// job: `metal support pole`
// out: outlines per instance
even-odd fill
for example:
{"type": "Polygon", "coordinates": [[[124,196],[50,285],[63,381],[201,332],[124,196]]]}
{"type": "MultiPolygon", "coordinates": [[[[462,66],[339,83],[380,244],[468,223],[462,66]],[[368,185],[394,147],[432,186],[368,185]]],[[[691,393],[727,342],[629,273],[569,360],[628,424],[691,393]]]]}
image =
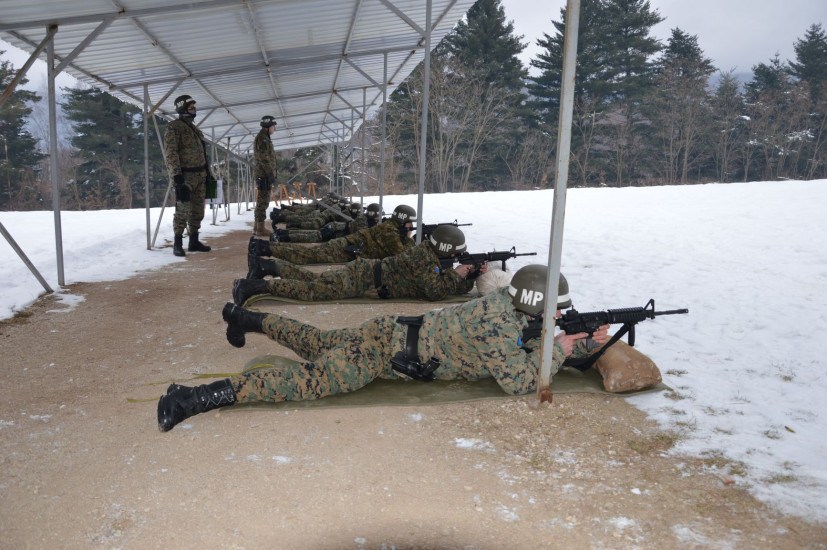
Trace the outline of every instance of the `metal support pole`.
{"type": "Polygon", "coordinates": [[[386,141],[387,111],[387,105],[388,55],[386,51],[384,54],[383,71],[382,96],[382,116],[380,166],[379,199],[380,213],[382,210],[383,198],[385,191],[385,163],[386,141]]]}
{"type": "Polygon", "coordinates": [[[46,291],[48,293],[52,293],[53,289],[48,284],[44,278],[35,267],[0,221],[0,232],[9,244],[32,273],[37,279],[46,291]]]}
{"type": "MultiPolygon", "coordinates": [[[[430,72],[431,28],[432,0],[427,0],[426,8],[425,51],[423,77],[423,88],[422,115],[420,132],[419,177],[417,209],[417,227],[421,227],[423,218],[423,203],[427,147],[428,108],[429,104],[430,72]]],[[[422,231],[416,231],[416,244],[421,243],[422,237],[422,231]]]]}
{"type": "Polygon", "coordinates": [[[361,129],[361,162],[363,175],[362,175],[360,191],[360,204],[364,206],[364,196],[367,185],[367,172],[365,160],[365,150],[366,118],[365,114],[366,110],[366,88],[363,88],[362,120],[361,129]]]}
{"type": "Polygon", "coordinates": [[[580,12],[580,0],[568,0],[567,4],[564,36],[563,65],[556,165],[557,169],[553,204],[547,284],[545,296],[544,318],[545,322],[542,334],[541,363],[538,377],[537,394],[539,403],[552,402],[551,377],[555,326],[553,320],[557,310],[558,288],[562,250],[564,222],[573,112],[575,73],[580,12]]]}
{"type": "MultiPolygon", "coordinates": [[[[54,40],[52,36],[47,45],[47,75],[50,143],[50,176],[52,187],[52,201],[55,229],[56,253],[58,285],[65,286],[62,238],[62,231],[60,209],[60,192],[58,180],[58,147],[56,117],[56,98],[54,60],[54,40]]],[[[57,28],[54,24],[46,30],[53,35],[57,28]]]]}
{"type": "Polygon", "coordinates": [[[148,121],[149,113],[149,100],[148,85],[146,82],[143,87],[143,97],[144,101],[143,108],[144,155],[145,185],[146,221],[147,250],[151,250],[152,246],[151,239],[150,200],[149,162],[149,142],[148,137],[149,125],[148,121]]]}

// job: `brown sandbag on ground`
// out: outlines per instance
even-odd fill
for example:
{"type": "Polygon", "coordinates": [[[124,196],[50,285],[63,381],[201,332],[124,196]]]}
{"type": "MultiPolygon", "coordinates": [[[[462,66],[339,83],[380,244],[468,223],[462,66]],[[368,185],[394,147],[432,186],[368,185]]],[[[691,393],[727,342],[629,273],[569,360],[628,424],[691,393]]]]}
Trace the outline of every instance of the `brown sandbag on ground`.
{"type": "Polygon", "coordinates": [[[604,389],[608,392],[616,393],[640,390],[661,384],[662,380],[661,373],[653,360],[641,352],[622,341],[618,341],[605,351],[601,357],[595,362],[594,369],[602,376],[604,389]]]}

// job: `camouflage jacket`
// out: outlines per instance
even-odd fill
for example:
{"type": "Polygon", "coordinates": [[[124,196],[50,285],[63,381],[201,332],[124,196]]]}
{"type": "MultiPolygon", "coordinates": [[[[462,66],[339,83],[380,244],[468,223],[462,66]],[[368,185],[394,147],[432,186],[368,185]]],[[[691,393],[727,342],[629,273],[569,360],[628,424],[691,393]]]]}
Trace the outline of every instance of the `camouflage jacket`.
{"type": "Polygon", "coordinates": [[[394,222],[388,221],[369,228],[361,230],[341,238],[349,245],[360,245],[364,242],[364,251],[361,253],[361,257],[379,259],[396,255],[415,244],[413,240],[407,237],[400,237],[397,226],[394,222]]]}
{"type": "Polygon", "coordinates": [[[473,288],[474,283],[459,276],[453,268],[442,269],[438,258],[430,242],[424,242],[396,255],[380,260],[381,266],[381,284],[388,288],[389,297],[417,298],[432,301],[442,300],[450,295],[465,294],[473,288]]]}
{"type": "MultiPolygon", "coordinates": [[[[526,394],[536,390],[540,359],[539,341],[530,352],[523,348],[522,333],[528,324],[526,315],[514,309],[507,287],[457,306],[432,311],[425,314],[419,334],[418,349],[420,360],[425,361],[432,357],[438,358],[442,364],[435,374],[438,379],[447,380],[465,379],[474,380],[493,377],[505,392],[512,395],[526,394]]],[[[390,350],[404,350],[407,326],[398,324],[394,329],[390,350]]],[[[594,341],[581,339],[575,347],[572,357],[581,357],[593,353],[594,341]]],[[[565,358],[562,347],[555,341],[553,353],[552,376],[560,369],[565,358]]]]}
{"type": "Polygon", "coordinates": [[[165,160],[170,176],[182,174],[182,169],[189,169],[186,171],[195,171],[191,169],[203,167],[205,173],[207,169],[206,145],[201,130],[194,125],[190,119],[176,119],[168,124],[164,137],[165,160]]]}
{"type": "Polygon", "coordinates": [[[263,128],[256,136],[254,143],[254,179],[267,178],[271,183],[275,181],[277,170],[277,163],[276,154],[274,150],[269,132],[267,128],[263,128]]]}

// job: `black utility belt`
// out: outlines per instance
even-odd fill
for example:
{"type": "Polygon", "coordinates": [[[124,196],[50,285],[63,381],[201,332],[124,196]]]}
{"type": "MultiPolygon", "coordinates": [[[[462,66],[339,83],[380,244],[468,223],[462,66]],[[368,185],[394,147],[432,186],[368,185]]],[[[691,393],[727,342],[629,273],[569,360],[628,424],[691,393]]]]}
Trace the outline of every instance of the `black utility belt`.
{"type": "Polygon", "coordinates": [[[427,382],[435,380],[435,372],[440,366],[440,361],[436,358],[432,357],[424,365],[419,361],[418,352],[418,334],[423,322],[423,316],[401,316],[396,319],[397,323],[407,326],[406,345],[404,351],[397,352],[391,359],[391,363],[393,370],[416,380],[427,382]]]}
{"type": "Polygon", "coordinates": [[[203,166],[195,167],[182,167],[181,170],[182,173],[189,173],[196,172],[207,171],[207,167],[208,166],[204,165],[203,166]]]}

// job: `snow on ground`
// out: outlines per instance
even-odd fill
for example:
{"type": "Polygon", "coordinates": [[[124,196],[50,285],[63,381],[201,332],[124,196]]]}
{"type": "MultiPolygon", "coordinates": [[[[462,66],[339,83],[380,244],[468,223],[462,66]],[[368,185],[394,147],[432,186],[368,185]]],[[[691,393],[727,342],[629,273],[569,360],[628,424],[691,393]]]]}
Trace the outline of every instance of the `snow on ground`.
{"type": "MultiPolygon", "coordinates": [[[[567,197],[562,269],[569,281],[575,307],[582,311],[642,305],[654,297],[658,310],[689,307],[689,315],[663,317],[638,324],[636,346],[655,360],[673,391],[631,397],[627,400],[682,437],[673,452],[720,458],[721,473],[748,484],[756,497],[787,512],[819,521],[827,521],[827,408],[824,352],[827,342],[827,227],[822,210],[827,201],[827,180],[631,188],[569,189],[567,197]]],[[[519,252],[537,252],[537,257],[521,257],[509,262],[510,271],[530,263],[547,263],[552,196],[551,190],[425,195],[423,211],[426,224],[456,220],[474,225],[464,228],[470,253],[515,248],[519,252]]],[[[65,284],[123,279],[139,271],[186,260],[173,257],[170,248],[147,250],[146,210],[62,212],[65,284]]],[[[53,212],[3,212],[0,221],[52,287],[58,290],[53,212]]],[[[6,242],[0,243],[0,319],[9,317],[36,299],[44,289],[6,242]]],[[[253,212],[232,204],[228,222],[222,209],[214,226],[209,209],[201,232],[203,240],[234,230],[250,230],[253,212]]],[[[171,210],[166,210],[156,246],[166,246],[171,239],[171,210]]],[[[385,196],[383,203],[386,213],[402,202],[417,207],[417,196],[385,196]]],[[[153,232],[161,209],[151,209],[153,232]]],[[[78,300],[70,293],[60,291],[65,301],[78,300]]]]}

